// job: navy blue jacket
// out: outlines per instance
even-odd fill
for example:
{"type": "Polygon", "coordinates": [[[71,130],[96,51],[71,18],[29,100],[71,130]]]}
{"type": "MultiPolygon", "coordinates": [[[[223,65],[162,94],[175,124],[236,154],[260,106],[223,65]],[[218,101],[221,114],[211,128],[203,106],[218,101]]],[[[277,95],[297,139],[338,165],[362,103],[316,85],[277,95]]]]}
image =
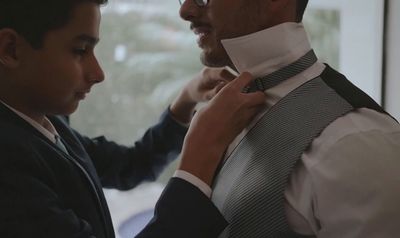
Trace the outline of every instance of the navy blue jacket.
{"type": "MultiPolygon", "coordinates": [[[[67,155],[33,127],[2,104],[0,104],[0,238],[28,237],[35,238],[85,238],[89,237],[108,238],[115,237],[108,208],[102,191],[102,187],[124,190],[129,189],[146,180],[154,180],[164,167],[179,154],[186,131],[170,117],[168,113],[164,113],[159,123],[147,130],[144,136],[131,147],[121,146],[102,137],[91,139],[81,135],[69,127],[63,117],[48,116],[62,138],[68,151],[67,155]]],[[[179,179],[171,179],[157,205],[154,219],[139,236],[144,238],[157,237],[216,237],[225,226],[225,221],[206,196],[189,183],[179,179]]]]}

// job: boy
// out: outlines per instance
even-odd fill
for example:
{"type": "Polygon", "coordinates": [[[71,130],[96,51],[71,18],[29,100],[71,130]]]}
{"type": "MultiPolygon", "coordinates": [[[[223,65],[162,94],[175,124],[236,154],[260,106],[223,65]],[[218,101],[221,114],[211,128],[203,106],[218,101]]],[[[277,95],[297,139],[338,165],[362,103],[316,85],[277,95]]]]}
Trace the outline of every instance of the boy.
{"type": "MultiPolygon", "coordinates": [[[[225,83],[219,83],[223,78],[198,77],[185,88],[156,125],[149,129],[140,141],[136,142],[134,147],[124,147],[108,141],[102,137],[90,139],[71,129],[60,115],[68,115],[73,113],[95,84],[104,80],[104,74],[93,52],[99,37],[100,11],[98,7],[108,0],[0,0],[0,206],[0,237],[115,237],[107,205],[101,187],[130,189],[143,180],[153,180],[159,172],[169,161],[167,154],[178,155],[187,129],[180,124],[190,122],[196,102],[207,94],[215,94],[225,83]]],[[[210,184],[212,176],[226,146],[256,112],[265,98],[262,94],[242,94],[241,89],[251,80],[247,74],[226,86],[205,109],[200,111],[193,121],[184,145],[180,170],[194,177],[190,182],[179,178],[172,179],[162,197],[156,210],[157,215],[142,237],[159,237],[161,231],[166,238],[170,234],[177,237],[184,236],[189,229],[200,237],[214,236],[216,224],[226,223],[201,190],[191,184],[199,181],[210,184]],[[191,204],[180,204],[176,201],[191,196],[191,204]],[[192,215],[196,217],[189,225],[182,217],[192,215]],[[214,131],[210,135],[201,131],[214,131]]]]}

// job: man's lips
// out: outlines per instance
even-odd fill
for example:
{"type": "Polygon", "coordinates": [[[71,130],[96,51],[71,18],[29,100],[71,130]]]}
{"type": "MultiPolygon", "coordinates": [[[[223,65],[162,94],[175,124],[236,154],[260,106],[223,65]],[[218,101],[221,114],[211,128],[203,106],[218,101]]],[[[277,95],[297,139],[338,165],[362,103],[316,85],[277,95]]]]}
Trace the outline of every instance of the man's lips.
{"type": "Polygon", "coordinates": [[[195,27],[197,28],[193,28],[192,31],[195,33],[193,34],[200,35],[205,35],[209,33],[210,33],[210,29],[205,27],[195,27]]]}
{"type": "Polygon", "coordinates": [[[211,27],[205,24],[192,24],[190,28],[194,33],[194,34],[198,36],[198,40],[197,41],[200,47],[204,44],[206,40],[208,35],[209,35],[211,31],[211,27]]]}
{"type": "Polygon", "coordinates": [[[203,24],[197,24],[193,23],[192,25],[191,23],[190,29],[195,33],[193,34],[199,35],[203,35],[207,34],[211,32],[211,27],[209,25],[203,24]]]}

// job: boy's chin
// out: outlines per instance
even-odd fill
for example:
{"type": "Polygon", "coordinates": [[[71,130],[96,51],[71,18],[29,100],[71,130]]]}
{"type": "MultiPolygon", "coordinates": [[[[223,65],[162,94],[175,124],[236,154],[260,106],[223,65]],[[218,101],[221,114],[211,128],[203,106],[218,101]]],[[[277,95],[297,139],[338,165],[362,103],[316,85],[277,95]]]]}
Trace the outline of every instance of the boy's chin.
{"type": "Polygon", "coordinates": [[[79,101],[75,102],[77,103],[73,103],[64,107],[57,109],[59,110],[54,110],[52,114],[51,112],[52,115],[59,115],[68,116],[72,114],[77,110],[79,105],[79,101]]]}

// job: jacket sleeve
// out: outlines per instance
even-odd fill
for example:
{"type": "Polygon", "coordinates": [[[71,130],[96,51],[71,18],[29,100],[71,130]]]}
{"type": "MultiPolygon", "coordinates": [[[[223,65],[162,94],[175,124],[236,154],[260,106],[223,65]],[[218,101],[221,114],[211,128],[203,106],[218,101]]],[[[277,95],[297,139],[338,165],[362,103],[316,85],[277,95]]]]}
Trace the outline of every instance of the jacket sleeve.
{"type": "Polygon", "coordinates": [[[92,139],[76,134],[91,158],[99,176],[103,187],[110,188],[116,188],[122,190],[127,190],[132,188],[144,181],[154,181],[166,166],[179,155],[187,129],[172,118],[168,110],[162,114],[159,122],[147,130],[141,139],[135,142],[133,146],[125,146],[109,141],[104,137],[99,137],[92,139]]]}
{"type": "Polygon", "coordinates": [[[172,178],[164,190],[156,205],[154,216],[150,222],[136,238],[156,238],[163,237],[185,238],[189,237],[194,238],[217,238],[227,225],[226,221],[218,210],[207,196],[197,188],[184,180],[177,178],[172,178]]]}
{"type": "MultiPolygon", "coordinates": [[[[2,161],[0,169],[0,237],[5,238],[23,238],[27,237],[34,238],[52,237],[63,238],[95,238],[91,225],[88,222],[81,218],[73,211],[64,205],[62,200],[55,191],[52,186],[45,177],[46,175],[40,174],[40,166],[35,166],[35,163],[15,165],[14,161],[19,160],[23,154],[19,152],[18,157],[9,156],[9,154],[2,154],[2,161]],[[13,161],[9,163],[4,161],[13,161]]],[[[24,160],[37,159],[29,155],[25,155],[24,160]]]]}

